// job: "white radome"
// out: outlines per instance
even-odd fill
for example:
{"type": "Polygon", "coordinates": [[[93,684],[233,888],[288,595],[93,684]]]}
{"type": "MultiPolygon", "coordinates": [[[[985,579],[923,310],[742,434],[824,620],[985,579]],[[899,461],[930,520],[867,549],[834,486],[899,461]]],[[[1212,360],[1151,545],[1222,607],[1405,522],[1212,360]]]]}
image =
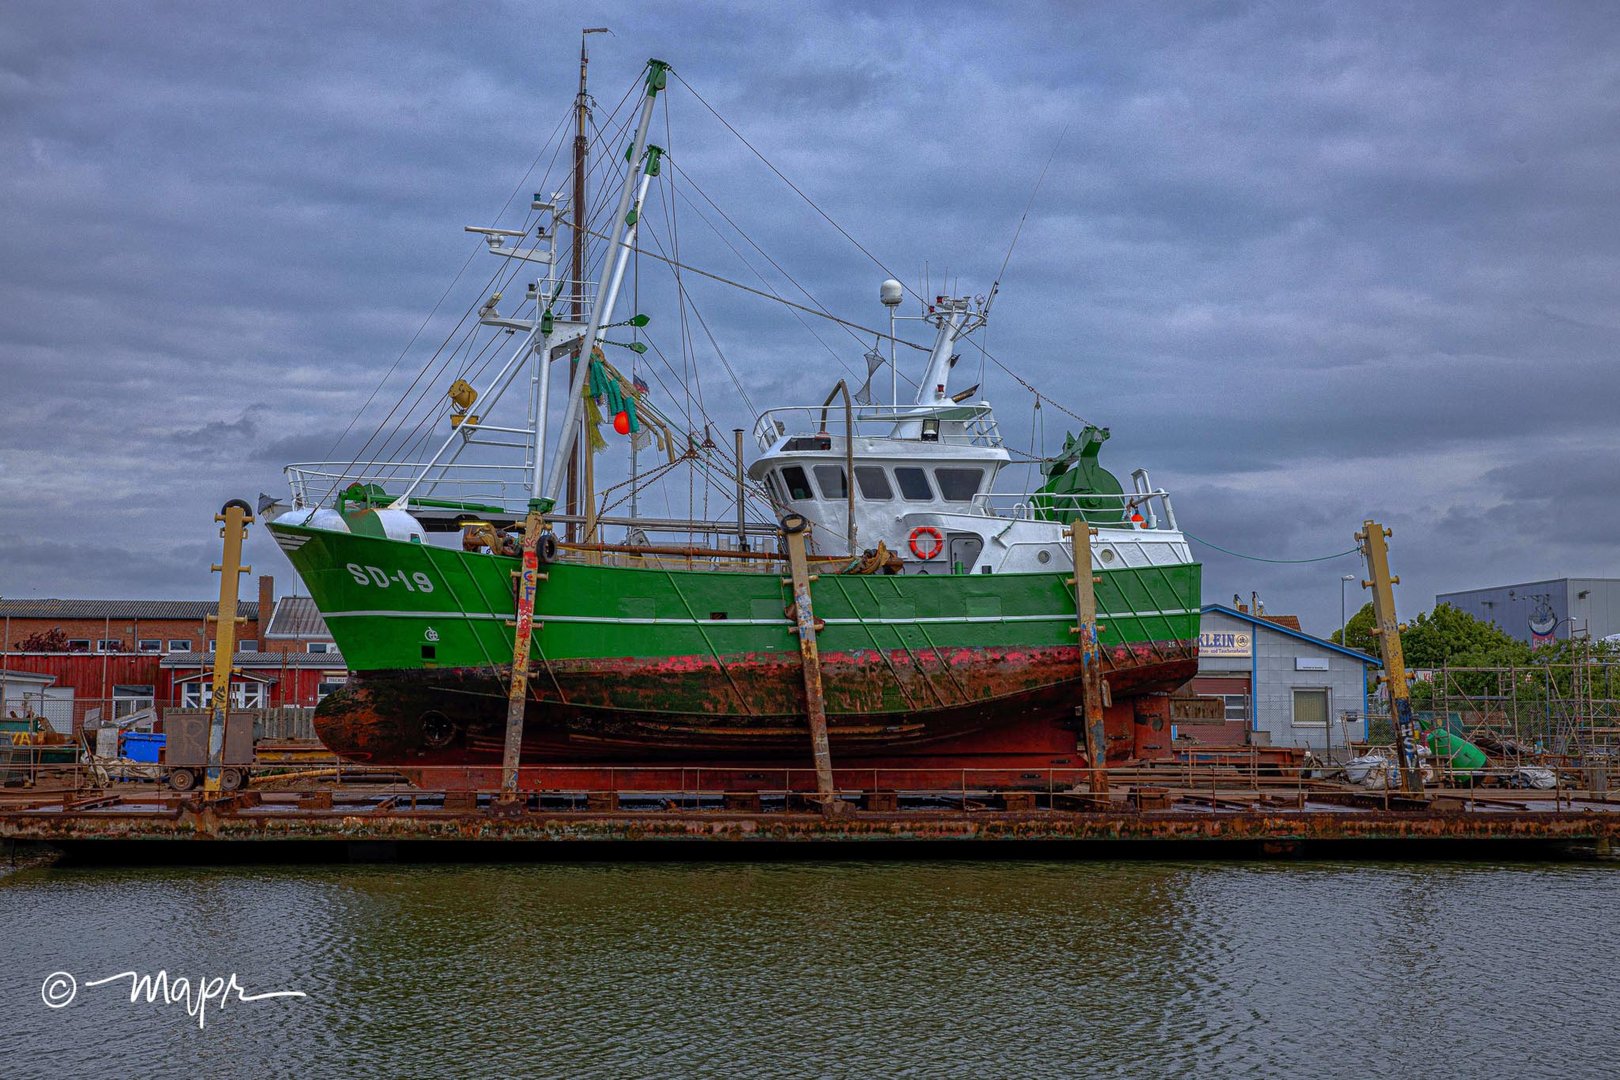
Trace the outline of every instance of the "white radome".
{"type": "Polygon", "coordinates": [[[886,306],[897,306],[903,301],[903,286],[901,282],[892,278],[883,281],[880,287],[880,300],[886,306]]]}

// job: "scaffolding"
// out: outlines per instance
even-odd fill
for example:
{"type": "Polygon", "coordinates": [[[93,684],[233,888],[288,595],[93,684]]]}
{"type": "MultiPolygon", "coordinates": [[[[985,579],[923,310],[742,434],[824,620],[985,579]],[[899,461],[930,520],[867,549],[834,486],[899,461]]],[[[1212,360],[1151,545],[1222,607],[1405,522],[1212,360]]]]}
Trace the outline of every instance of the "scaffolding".
{"type": "Polygon", "coordinates": [[[1588,641],[1578,654],[1502,666],[1443,666],[1433,671],[1431,706],[1435,723],[1444,722],[1497,759],[1512,763],[1558,761],[1572,763],[1613,760],[1620,751],[1620,660],[1607,650],[1595,650],[1588,641]]]}

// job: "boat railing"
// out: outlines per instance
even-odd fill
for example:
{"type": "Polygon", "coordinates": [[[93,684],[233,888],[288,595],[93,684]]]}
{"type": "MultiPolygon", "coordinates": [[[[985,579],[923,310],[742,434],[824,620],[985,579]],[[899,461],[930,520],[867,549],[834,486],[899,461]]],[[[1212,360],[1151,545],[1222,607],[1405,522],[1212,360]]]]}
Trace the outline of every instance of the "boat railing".
{"type": "MultiPolygon", "coordinates": [[[[949,445],[1001,447],[1002,441],[992,407],[985,404],[962,404],[943,402],[932,405],[857,405],[852,408],[853,434],[857,437],[887,438],[893,435],[896,424],[937,420],[937,441],[949,445]]],[[[844,418],[841,410],[824,405],[779,406],[761,413],[754,422],[753,433],[761,452],[770,450],[784,437],[812,437],[844,433],[844,418]]]]}
{"type": "Polygon", "coordinates": [[[975,496],[972,502],[973,511],[987,516],[1025,520],[1055,520],[1077,511],[1093,525],[1109,525],[1153,531],[1178,531],[1169,493],[1163,489],[1148,488],[1114,495],[1091,493],[1064,494],[1048,492],[986,492],[975,496]]]}
{"type": "Polygon", "coordinates": [[[410,499],[411,507],[524,512],[529,498],[533,472],[532,466],[466,463],[438,464],[418,462],[300,462],[284,467],[296,508],[333,507],[341,495],[358,483],[363,487],[374,485],[393,495],[403,491],[411,482],[422,476],[410,499]]]}

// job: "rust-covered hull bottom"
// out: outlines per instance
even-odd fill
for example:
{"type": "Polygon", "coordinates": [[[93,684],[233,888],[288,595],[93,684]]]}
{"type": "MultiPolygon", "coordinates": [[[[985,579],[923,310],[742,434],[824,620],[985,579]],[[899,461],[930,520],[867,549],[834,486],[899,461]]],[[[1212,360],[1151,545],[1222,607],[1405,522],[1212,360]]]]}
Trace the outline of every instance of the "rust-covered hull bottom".
{"type": "MultiPolygon", "coordinates": [[[[797,655],[772,653],[727,658],[724,665],[692,658],[552,661],[534,666],[522,745],[523,787],[667,790],[670,768],[713,770],[715,785],[726,790],[797,788],[810,783],[811,743],[802,711],[803,681],[797,655]]],[[[891,785],[960,787],[962,770],[1080,768],[1084,763],[1075,711],[1081,699],[1077,648],[946,649],[922,666],[915,657],[870,651],[821,657],[833,763],[843,784],[876,770],[928,773],[931,783],[891,785]]],[[[427,788],[490,787],[498,782],[505,723],[505,671],[459,668],[361,672],[320,705],[316,730],[328,748],[354,762],[406,769],[427,788]]],[[[1107,652],[1109,761],[1163,756],[1170,747],[1165,694],[1192,677],[1197,667],[1191,642],[1157,642],[1120,646],[1107,652]]]]}

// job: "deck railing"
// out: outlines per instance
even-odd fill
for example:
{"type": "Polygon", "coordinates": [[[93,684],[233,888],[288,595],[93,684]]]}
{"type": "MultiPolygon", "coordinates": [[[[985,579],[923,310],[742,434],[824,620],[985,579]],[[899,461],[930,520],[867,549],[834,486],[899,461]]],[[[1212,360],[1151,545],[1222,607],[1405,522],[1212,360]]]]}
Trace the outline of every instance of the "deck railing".
{"type": "MultiPolygon", "coordinates": [[[[938,442],[948,445],[963,445],[992,448],[1002,446],[1002,441],[992,408],[988,405],[945,402],[934,405],[860,405],[852,407],[854,437],[884,438],[891,437],[897,424],[939,420],[938,442]]],[[[785,436],[834,435],[841,440],[844,433],[843,409],[819,405],[773,407],[763,413],[754,422],[753,433],[761,451],[769,450],[785,436]]]]}

